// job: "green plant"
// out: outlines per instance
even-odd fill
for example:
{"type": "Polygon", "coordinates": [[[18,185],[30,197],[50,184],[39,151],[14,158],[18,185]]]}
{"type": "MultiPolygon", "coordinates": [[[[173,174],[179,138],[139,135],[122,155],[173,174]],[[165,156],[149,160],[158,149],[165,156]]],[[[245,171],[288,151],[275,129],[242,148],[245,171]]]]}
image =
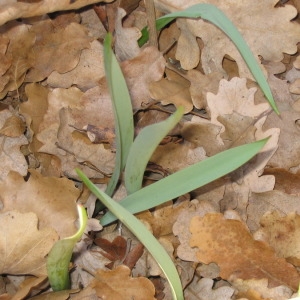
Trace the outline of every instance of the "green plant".
{"type": "MultiPolygon", "coordinates": [[[[248,161],[266,144],[267,139],[262,140],[225,151],[167,177],[149,186],[142,188],[142,181],[145,167],[154,150],[164,136],[180,119],[183,113],[182,107],[178,109],[170,118],[163,122],[145,127],[133,142],[133,121],[129,94],[121,71],[117,61],[111,49],[111,36],[109,33],[104,42],[105,71],[113,103],[115,120],[117,146],[115,170],[105,193],[98,189],[80,170],[76,170],[79,176],[87,186],[110,211],[100,219],[101,225],[106,225],[118,219],[128,227],[140,240],[160,265],[170,284],[174,299],[183,299],[183,293],[179,277],[171,259],[160,244],[133,214],[159,205],[216,179],[234,170],[248,161]],[[119,203],[114,202],[111,196],[124,168],[125,186],[129,195],[119,203]]],[[[274,110],[278,112],[267,82],[248,47],[236,29],[226,16],[213,6],[200,4],[184,11],[167,15],[157,21],[160,29],[176,17],[202,17],[214,23],[230,36],[238,48],[265,94],[274,110]]]]}

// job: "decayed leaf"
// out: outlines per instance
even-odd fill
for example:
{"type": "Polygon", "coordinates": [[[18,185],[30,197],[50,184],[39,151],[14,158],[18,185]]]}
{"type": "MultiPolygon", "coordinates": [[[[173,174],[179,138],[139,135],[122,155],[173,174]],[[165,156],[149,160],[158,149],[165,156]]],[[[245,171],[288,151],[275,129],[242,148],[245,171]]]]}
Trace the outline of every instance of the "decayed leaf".
{"type": "MultiPolygon", "coordinates": [[[[69,10],[76,9],[92,4],[99,2],[98,0],[78,0],[70,2],[70,0],[62,0],[58,1],[54,0],[45,0],[29,2],[30,3],[24,2],[20,2],[16,0],[5,0],[1,2],[0,9],[0,25],[4,24],[6,21],[17,19],[22,17],[25,18],[46,14],[52,12],[64,10],[69,10]]],[[[111,0],[102,0],[102,2],[111,2],[111,0]]]]}
{"type": "Polygon", "coordinates": [[[185,291],[184,294],[186,298],[186,299],[193,300],[230,300],[234,292],[234,289],[228,286],[221,287],[214,289],[213,288],[214,281],[209,278],[205,278],[199,279],[196,275],[193,280],[185,291]]]}
{"type": "MultiPolygon", "coordinates": [[[[202,3],[209,3],[214,5],[224,12],[227,16],[237,27],[256,57],[261,56],[266,60],[275,61],[280,61],[283,57],[282,52],[292,54],[298,50],[296,46],[299,40],[300,30],[300,25],[289,21],[295,17],[297,13],[296,9],[290,5],[286,5],[283,7],[275,7],[277,0],[270,0],[262,2],[258,0],[254,1],[237,1],[198,0],[194,0],[187,2],[183,0],[155,0],[156,5],[164,11],[168,11],[181,10],[195,4],[202,3]]],[[[216,71],[223,73],[222,64],[223,59],[226,53],[237,62],[239,69],[239,73],[241,77],[252,77],[247,67],[238,51],[232,42],[220,29],[208,22],[201,20],[187,20],[181,19],[176,22],[182,31],[178,43],[176,58],[180,60],[183,68],[188,70],[196,67],[199,62],[199,49],[196,41],[196,37],[200,37],[204,43],[204,47],[201,52],[201,58],[203,69],[206,74],[216,71]]]]}
{"type": "Polygon", "coordinates": [[[191,221],[190,228],[192,235],[190,242],[191,247],[198,247],[197,257],[200,261],[207,264],[213,262],[217,263],[220,268],[220,276],[224,279],[228,279],[233,280],[238,278],[243,279],[250,279],[254,278],[259,279],[267,278],[271,287],[285,285],[294,290],[297,290],[300,278],[296,269],[282,258],[277,257],[273,249],[264,242],[254,240],[243,222],[236,220],[226,220],[222,214],[207,214],[203,217],[193,217],[191,221]]]}
{"type": "Polygon", "coordinates": [[[299,239],[300,229],[300,217],[297,213],[292,213],[282,217],[277,211],[273,211],[265,214],[260,221],[262,228],[255,233],[255,237],[259,237],[259,239],[264,241],[273,247],[276,253],[279,257],[283,257],[289,262],[296,266],[300,267],[300,243],[299,239]]]}
{"type": "MultiPolygon", "coordinates": [[[[95,87],[97,83],[104,75],[103,52],[103,45],[96,40],[89,44],[91,48],[82,50],[79,63],[72,71],[60,73],[54,70],[48,77],[47,82],[52,87],[68,88],[75,85],[82,90],[86,90],[95,87]]],[[[69,61],[69,55],[68,58],[69,61]]]]}
{"type": "Polygon", "coordinates": [[[0,111],[0,134],[2,130],[0,138],[0,158],[2,162],[0,169],[0,177],[3,181],[10,171],[15,171],[25,176],[27,172],[27,163],[23,154],[21,153],[20,148],[22,145],[26,145],[28,142],[24,135],[19,132],[25,130],[19,130],[16,128],[8,128],[7,125],[10,122],[8,121],[19,117],[15,116],[7,109],[0,111]]]}
{"type": "Polygon", "coordinates": [[[74,187],[74,183],[66,178],[44,177],[36,171],[32,170],[28,182],[24,181],[23,177],[17,173],[11,172],[4,181],[0,182],[0,198],[4,206],[2,212],[6,212],[13,209],[24,212],[34,212],[37,216],[39,220],[39,227],[41,230],[49,227],[54,228],[61,238],[67,237],[72,235],[77,231],[74,223],[78,217],[77,214],[76,201],[79,196],[80,191],[74,187]]]}
{"type": "Polygon", "coordinates": [[[99,270],[97,271],[95,280],[89,285],[95,289],[99,298],[104,298],[108,300],[122,299],[126,300],[130,300],[134,298],[143,300],[154,299],[155,290],[153,285],[149,279],[143,277],[135,278],[130,277],[130,269],[127,267],[122,265],[111,271],[99,270]]]}
{"type": "Polygon", "coordinates": [[[65,73],[75,68],[78,64],[81,51],[86,48],[90,48],[90,39],[87,35],[86,29],[81,25],[73,22],[64,26],[59,25],[47,18],[46,20],[40,21],[31,27],[30,31],[35,33],[36,37],[36,41],[30,54],[31,63],[33,68],[30,70],[26,76],[26,81],[33,82],[41,81],[52,73],[54,70],[60,73],[65,73]]]}
{"type": "Polygon", "coordinates": [[[37,229],[38,219],[34,213],[28,213],[22,214],[16,211],[9,211],[0,214],[0,228],[1,232],[0,237],[0,273],[13,274],[17,275],[24,274],[30,274],[38,276],[47,274],[46,269],[46,261],[45,256],[48,254],[56,240],[58,240],[58,236],[54,229],[48,227],[40,230],[37,229]]]}

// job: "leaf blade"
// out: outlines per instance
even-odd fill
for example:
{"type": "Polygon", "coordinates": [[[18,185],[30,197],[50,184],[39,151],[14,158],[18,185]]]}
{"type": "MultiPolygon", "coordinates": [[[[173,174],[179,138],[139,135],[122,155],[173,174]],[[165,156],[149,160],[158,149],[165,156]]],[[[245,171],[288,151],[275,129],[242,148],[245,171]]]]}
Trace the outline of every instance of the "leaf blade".
{"type": "MultiPolygon", "coordinates": [[[[128,196],[119,202],[123,206],[132,213],[135,213],[146,210],[159,205],[202,186],[227,174],[233,171],[245,163],[258,153],[266,143],[268,139],[264,139],[255,142],[230,149],[222,152],[182,170],[179,171],[151,185],[147,186],[140,190],[128,196]]],[[[100,223],[104,226],[116,220],[115,217],[109,212],[100,219],[100,223]]]]}

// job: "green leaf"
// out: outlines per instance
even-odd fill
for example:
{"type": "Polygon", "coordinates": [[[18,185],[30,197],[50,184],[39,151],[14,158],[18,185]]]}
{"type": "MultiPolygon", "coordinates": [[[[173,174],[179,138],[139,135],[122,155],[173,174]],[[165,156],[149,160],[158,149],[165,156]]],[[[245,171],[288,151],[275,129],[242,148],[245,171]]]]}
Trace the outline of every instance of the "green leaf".
{"type": "Polygon", "coordinates": [[[57,241],[52,248],[47,258],[47,268],[48,278],[51,286],[54,291],[58,291],[68,289],[70,288],[69,269],[69,264],[71,259],[74,246],[81,237],[85,229],[87,221],[87,215],[84,207],[80,205],[77,205],[78,212],[79,216],[79,228],[77,232],[73,236],[57,241]]]}
{"type": "Polygon", "coordinates": [[[124,175],[125,186],[128,194],[135,192],[142,187],[142,182],[144,173],[146,166],[154,151],[156,149],[160,142],[180,120],[184,112],[183,107],[179,107],[175,113],[166,120],[155,124],[150,125],[142,129],[134,141],[130,150],[126,164],[124,175]]]}
{"type": "Polygon", "coordinates": [[[117,184],[121,173],[124,168],[130,148],[133,142],[134,132],[133,117],[131,100],[125,80],[116,58],[111,49],[112,37],[110,33],[108,33],[105,38],[104,43],[104,61],[106,77],[113,105],[115,125],[116,141],[116,159],[114,171],[106,190],[107,195],[112,195],[117,184]]]}
{"type": "MultiPolygon", "coordinates": [[[[247,65],[266,97],[269,103],[275,112],[279,115],[279,112],[273,97],[272,93],[265,77],[252,52],[242,36],[238,30],[235,26],[227,17],[223,12],[213,5],[207,4],[202,3],[191,6],[184,10],[168,14],[160,18],[156,22],[156,27],[158,31],[176,18],[180,17],[187,18],[199,18],[199,17],[212,23],[222,30],[234,43],[241,54],[247,65]]],[[[142,37],[140,41],[139,39],[139,44],[142,45],[148,40],[148,34],[147,29],[142,29],[142,37]]]]}
{"type": "MultiPolygon", "coordinates": [[[[125,208],[132,213],[140,212],[157,206],[168,201],[202,186],[215,180],[233,171],[245,163],[258,153],[266,143],[268,139],[264,139],[255,142],[230,149],[222,152],[193,165],[177,172],[150,185],[145,187],[138,191],[128,196],[119,202],[125,208]]],[[[100,219],[101,224],[104,226],[116,220],[115,216],[112,213],[108,212],[100,219]]]]}
{"type": "Polygon", "coordinates": [[[126,210],[126,209],[116,202],[106,194],[97,188],[86,176],[81,170],[77,169],[75,170],[79,176],[86,185],[102,202],[143,244],[159,265],[164,273],[171,287],[173,298],[183,300],[183,293],[179,276],[173,262],[170,257],[162,246],[144,225],[134,216],[126,210]]]}

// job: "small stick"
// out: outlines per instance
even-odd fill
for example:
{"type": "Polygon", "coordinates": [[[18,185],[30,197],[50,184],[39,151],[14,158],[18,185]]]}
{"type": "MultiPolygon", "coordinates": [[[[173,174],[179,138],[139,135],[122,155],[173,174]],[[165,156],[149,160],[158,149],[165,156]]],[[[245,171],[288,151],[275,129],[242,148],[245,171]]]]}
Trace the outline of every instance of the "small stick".
{"type": "Polygon", "coordinates": [[[147,19],[149,34],[149,45],[158,48],[157,34],[155,22],[156,21],[155,10],[154,1],[152,0],[145,0],[145,4],[147,15],[147,19]]]}

